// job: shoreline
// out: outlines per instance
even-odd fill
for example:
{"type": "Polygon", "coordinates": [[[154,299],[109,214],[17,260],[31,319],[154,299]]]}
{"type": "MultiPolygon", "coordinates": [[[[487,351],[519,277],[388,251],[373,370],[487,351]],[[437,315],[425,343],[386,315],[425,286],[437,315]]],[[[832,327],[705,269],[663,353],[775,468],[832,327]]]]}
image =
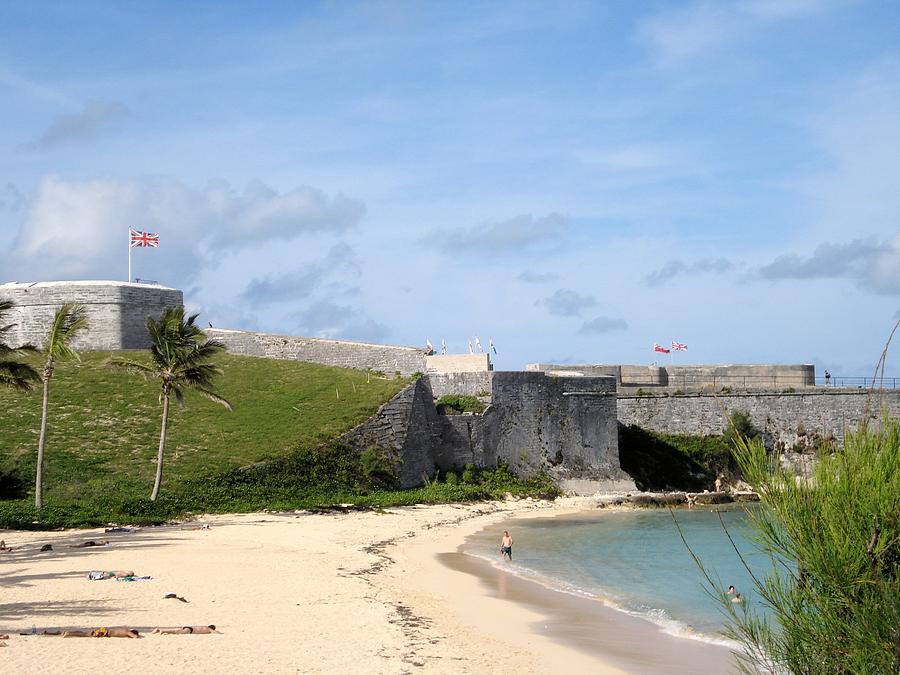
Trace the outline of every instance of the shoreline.
{"type": "MultiPolygon", "coordinates": [[[[530,604],[496,596],[479,576],[447,567],[440,555],[455,554],[468,535],[517,517],[544,517],[584,511],[585,500],[560,499],[557,503],[528,500],[393,508],[378,512],[313,514],[306,512],[211,515],[186,524],[147,528],[125,533],[105,533],[102,529],[55,532],[0,531],[0,536],[16,550],[0,554],[0,634],[11,634],[0,652],[8,668],[24,673],[39,665],[49,672],[95,673],[98,663],[116,664],[109,672],[207,673],[256,672],[480,673],[496,669],[498,663],[519,673],[572,672],[610,673],[635,672],[616,651],[584,650],[545,629],[547,601],[530,604]],[[86,639],[18,635],[31,630],[131,626],[146,634],[153,628],[211,624],[223,633],[212,635],[148,635],[140,640],[86,639]],[[129,569],[153,579],[131,583],[86,579],[89,570],[129,569]],[[72,543],[109,538],[110,546],[70,549],[72,543]],[[171,592],[188,599],[187,604],[163,597],[171,592]],[[51,553],[38,550],[45,543],[53,544],[51,553]],[[211,528],[196,529],[201,521],[211,528]]],[[[605,606],[600,610],[616,613],[608,632],[635,619],[605,606]]],[[[510,588],[526,581],[504,574],[510,588]]]]}
{"type": "MultiPolygon", "coordinates": [[[[670,633],[665,627],[646,617],[631,612],[599,597],[571,592],[488,560],[464,551],[465,543],[461,543],[453,553],[439,553],[437,559],[448,568],[470,574],[479,580],[483,592],[508,602],[526,606],[542,618],[531,625],[533,633],[549,636],[558,643],[572,647],[605,663],[629,673],[645,673],[690,674],[698,672],[729,672],[735,665],[732,648],[723,637],[720,643],[713,636],[670,633]]],[[[514,528],[518,521],[574,515],[596,518],[608,513],[634,509],[630,506],[616,506],[599,509],[589,507],[592,502],[582,500],[582,507],[517,514],[489,525],[500,531],[514,528]]]]}

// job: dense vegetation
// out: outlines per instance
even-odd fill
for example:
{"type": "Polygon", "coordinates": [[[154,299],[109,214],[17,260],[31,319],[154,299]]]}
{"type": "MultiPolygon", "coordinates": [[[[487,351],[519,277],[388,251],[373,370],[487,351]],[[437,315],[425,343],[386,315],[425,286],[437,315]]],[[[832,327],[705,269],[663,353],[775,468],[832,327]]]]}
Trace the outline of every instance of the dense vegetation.
{"type": "Polygon", "coordinates": [[[694,436],[656,433],[631,424],[620,429],[619,444],[620,463],[623,470],[631,475],[639,489],[649,491],[683,490],[696,491],[712,488],[712,484],[717,476],[723,476],[727,482],[740,478],[740,472],[732,452],[736,438],[756,438],[759,433],[753,426],[746,412],[736,411],[731,414],[726,428],[722,435],[694,436]]]}
{"type": "Polygon", "coordinates": [[[449,394],[439,397],[435,403],[439,413],[445,414],[482,413],[486,407],[484,403],[476,396],[455,394],[449,394]]]}
{"type": "Polygon", "coordinates": [[[729,634],[747,648],[741,666],[747,672],[835,673],[900,673],[900,421],[893,419],[874,429],[864,428],[845,437],[844,449],[821,456],[811,478],[804,480],[784,471],[760,442],[737,442],[734,454],[740,470],[768,508],[748,511],[760,546],[772,559],[771,574],[755,581],[755,592],[770,609],[775,621],[767,620],[743,605],[734,605],[711,578],[710,582],[730,616],[729,634]]]}

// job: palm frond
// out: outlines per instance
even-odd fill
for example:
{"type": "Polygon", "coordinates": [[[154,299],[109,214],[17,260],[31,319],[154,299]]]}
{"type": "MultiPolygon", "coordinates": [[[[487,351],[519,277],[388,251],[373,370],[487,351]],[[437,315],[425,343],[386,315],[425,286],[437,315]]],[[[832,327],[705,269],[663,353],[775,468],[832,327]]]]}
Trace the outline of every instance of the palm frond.
{"type": "Polygon", "coordinates": [[[71,348],[70,343],[77,333],[87,328],[88,322],[84,307],[75,303],[65,303],[56,312],[47,337],[45,348],[48,355],[54,359],[59,360],[78,358],[77,352],[71,348]]]}
{"type": "Polygon", "coordinates": [[[145,364],[134,361],[123,359],[110,359],[105,364],[112,369],[138,375],[146,379],[154,379],[160,375],[158,370],[145,364]]]}
{"type": "Polygon", "coordinates": [[[36,382],[40,380],[40,375],[35,369],[28,365],[13,361],[0,361],[0,385],[22,391],[27,391],[31,389],[36,382]]]}
{"type": "Polygon", "coordinates": [[[193,387],[196,391],[209,400],[224,406],[227,410],[232,411],[233,407],[231,403],[211,390],[199,387],[193,387]]]}

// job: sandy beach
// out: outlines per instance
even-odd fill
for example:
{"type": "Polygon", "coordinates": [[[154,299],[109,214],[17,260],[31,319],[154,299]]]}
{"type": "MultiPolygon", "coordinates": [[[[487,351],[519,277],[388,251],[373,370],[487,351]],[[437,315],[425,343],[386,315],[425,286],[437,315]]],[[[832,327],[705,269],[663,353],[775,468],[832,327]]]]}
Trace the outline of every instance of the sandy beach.
{"type": "Polygon", "coordinates": [[[482,673],[501,667],[519,673],[692,672],[727,672],[727,649],[663,635],[656,627],[597,604],[568,598],[455,553],[467,535],[510,518],[572,512],[578,504],[563,500],[554,504],[532,501],[397,508],[382,512],[258,514],[211,516],[192,523],[107,534],[101,529],[59,532],[0,532],[14,551],[0,554],[0,632],[11,636],[0,649],[0,661],[14,672],[57,672],[173,673],[401,672],[482,673]],[[76,639],[30,634],[33,625],[37,632],[126,625],[140,630],[142,639],[76,639]],[[215,624],[221,635],[151,635],[152,628],[215,624]],[[140,581],[88,580],[89,571],[130,570],[153,579],[140,581]],[[110,546],[72,549],[72,544],[108,538],[110,546]],[[163,598],[172,592],[189,602],[163,598]],[[53,551],[39,551],[47,543],[53,551]]]}

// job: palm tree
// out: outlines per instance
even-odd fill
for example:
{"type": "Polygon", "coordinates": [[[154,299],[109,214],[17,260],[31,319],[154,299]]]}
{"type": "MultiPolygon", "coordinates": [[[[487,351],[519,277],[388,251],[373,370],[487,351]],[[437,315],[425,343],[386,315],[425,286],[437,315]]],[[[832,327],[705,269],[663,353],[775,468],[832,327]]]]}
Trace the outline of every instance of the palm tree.
{"type": "Polygon", "coordinates": [[[37,350],[32,345],[25,345],[18,347],[12,347],[6,344],[6,337],[11,331],[15,324],[5,324],[4,315],[11,311],[15,305],[11,300],[0,300],[0,385],[21,391],[27,391],[31,389],[36,381],[40,379],[38,372],[30,366],[10,359],[10,357],[37,350]]]}
{"type": "Polygon", "coordinates": [[[78,359],[78,353],[69,345],[74,336],[89,325],[83,306],[67,302],[57,310],[46,339],[44,346],[47,359],[41,374],[43,385],[42,413],[38,449],[35,488],[35,505],[38,509],[42,508],[43,488],[42,484],[45,443],[48,413],[49,389],[56,362],[72,359],[78,359]]]}
{"type": "Polygon", "coordinates": [[[225,350],[225,345],[219,341],[207,340],[202,330],[193,324],[199,314],[194,314],[185,319],[184,308],[170,308],[165,310],[158,321],[148,316],[147,329],[151,339],[150,349],[152,364],[148,365],[130,360],[116,359],[109,361],[112,367],[137,374],[149,380],[159,380],[161,387],[159,399],[163,406],[160,440],[158,450],[155,482],[150,499],[155,502],[160,490],[170,399],[173,395],[180,406],[184,406],[183,389],[194,389],[205,397],[231,410],[231,404],[211,390],[215,377],[223,371],[209,360],[225,350]]]}

